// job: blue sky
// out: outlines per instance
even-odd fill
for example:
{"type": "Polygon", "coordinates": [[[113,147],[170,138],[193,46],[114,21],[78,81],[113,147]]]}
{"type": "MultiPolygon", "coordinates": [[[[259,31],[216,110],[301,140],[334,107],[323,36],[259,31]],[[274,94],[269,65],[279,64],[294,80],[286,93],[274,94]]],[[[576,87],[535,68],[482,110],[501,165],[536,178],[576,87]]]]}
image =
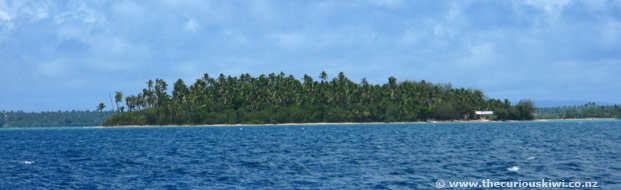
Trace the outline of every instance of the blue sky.
{"type": "Polygon", "coordinates": [[[0,110],[40,111],[45,110],[93,110],[100,101],[109,104],[108,93],[119,90],[127,94],[137,94],[149,79],[162,78],[171,83],[179,77],[191,84],[204,73],[235,75],[249,73],[254,76],[282,71],[300,78],[306,73],[316,78],[323,69],[332,77],[342,70],[356,83],[365,76],[372,83],[385,83],[390,75],[402,80],[422,80],[452,84],[457,87],[482,89],[490,98],[508,98],[513,101],[522,99],[621,103],[621,0],[599,0],[577,1],[566,0],[484,1],[411,1],[389,0],[347,1],[200,1],[196,0],[112,1],[64,1],[58,0],[12,1],[0,0],[0,110]]]}

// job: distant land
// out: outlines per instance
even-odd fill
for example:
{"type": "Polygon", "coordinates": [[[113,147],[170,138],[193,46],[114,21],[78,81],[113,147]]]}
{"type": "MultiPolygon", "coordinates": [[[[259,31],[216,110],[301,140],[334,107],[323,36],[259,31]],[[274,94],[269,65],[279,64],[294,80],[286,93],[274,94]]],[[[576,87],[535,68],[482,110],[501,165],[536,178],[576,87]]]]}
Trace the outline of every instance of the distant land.
{"type": "Polygon", "coordinates": [[[116,113],[115,111],[79,111],[74,110],[70,111],[59,111],[37,112],[11,111],[0,111],[0,128],[23,127],[70,127],[93,126],[101,125],[102,123],[112,115],[116,113]]]}
{"type": "Polygon", "coordinates": [[[535,107],[541,108],[546,107],[554,107],[573,106],[577,106],[584,105],[591,102],[595,102],[598,105],[606,106],[615,105],[615,103],[606,102],[590,101],[581,101],[575,100],[571,101],[555,100],[533,100],[535,107]]]}

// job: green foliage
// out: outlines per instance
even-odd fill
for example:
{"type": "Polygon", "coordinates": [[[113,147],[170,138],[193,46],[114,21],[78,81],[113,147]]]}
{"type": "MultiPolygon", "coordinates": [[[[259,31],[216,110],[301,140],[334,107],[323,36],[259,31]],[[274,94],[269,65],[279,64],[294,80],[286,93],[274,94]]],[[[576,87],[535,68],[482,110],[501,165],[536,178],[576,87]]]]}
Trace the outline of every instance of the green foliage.
{"type": "Polygon", "coordinates": [[[352,82],[342,72],[330,81],[325,71],[319,75],[320,81],[315,81],[309,75],[305,75],[300,82],[291,75],[287,76],[283,72],[255,77],[245,73],[238,77],[220,75],[215,79],[206,74],[189,87],[180,79],[173,84],[172,96],[167,93],[167,83],[161,79],[149,80],[148,85],[141,93],[125,99],[129,112],[117,114],[109,118],[103,125],[131,125],[183,124],[284,123],[313,122],[384,122],[438,120],[475,119],[474,110],[499,110],[502,114],[497,119],[532,119],[532,110],[526,102],[521,106],[512,107],[510,102],[486,98],[480,90],[454,88],[449,84],[435,84],[423,81],[419,82],[409,81],[398,82],[395,77],[390,77],[387,84],[379,85],[369,84],[364,78],[360,84],[352,82]]]}
{"type": "Polygon", "coordinates": [[[115,94],[115,101],[117,109],[117,111],[121,111],[121,108],[119,106],[119,102],[122,102],[123,100],[123,96],[122,92],[116,91],[115,94]]]}
{"type": "Polygon", "coordinates": [[[96,109],[96,110],[100,112],[103,111],[104,108],[106,107],[104,103],[100,103],[100,105],[99,103],[96,109]]]}
{"type": "Polygon", "coordinates": [[[517,112],[513,115],[518,119],[516,120],[530,120],[534,119],[534,115],[533,113],[535,109],[533,102],[530,100],[522,100],[514,107],[514,111],[517,112]]]}
{"type": "Polygon", "coordinates": [[[95,126],[100,125],[109,117],[115,113],[110,111],[68,111],[46,112],[35,113],[35,112],[12,111],[8,112],[2,111],[0,114],[0,127],[57,127],[80,126],[95,126]]]}
{"type": "Polygon", "coordinates": [[[605,106],[598,106],[593,101],[584,105],[576,106],[553,107],[543,108],[538,108],[535,112],[537,118],[544,119],[564,119],[587,118],[621,118],[621,106],[617,105],[605,106]]]}

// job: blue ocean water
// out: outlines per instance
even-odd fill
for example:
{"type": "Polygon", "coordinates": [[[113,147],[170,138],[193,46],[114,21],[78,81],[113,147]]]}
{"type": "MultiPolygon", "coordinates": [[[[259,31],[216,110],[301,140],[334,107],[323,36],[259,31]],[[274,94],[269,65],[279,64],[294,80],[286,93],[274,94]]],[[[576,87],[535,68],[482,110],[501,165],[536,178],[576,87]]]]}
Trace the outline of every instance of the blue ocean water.
{"type": "Polygon", "coordinates": [[[543,179],[557,181],[595,181],[603,189],[621,189],[621,121],[604,121],[582,122],[566,122],[453,123],[330,125],[203,127],[117,128],[64,128],[0,129],[0,189],[7,189],[259,189],[435,189],[436,180],[453,181],[478,181],[486,179],[498,181],[537,181],[543,179]]]}

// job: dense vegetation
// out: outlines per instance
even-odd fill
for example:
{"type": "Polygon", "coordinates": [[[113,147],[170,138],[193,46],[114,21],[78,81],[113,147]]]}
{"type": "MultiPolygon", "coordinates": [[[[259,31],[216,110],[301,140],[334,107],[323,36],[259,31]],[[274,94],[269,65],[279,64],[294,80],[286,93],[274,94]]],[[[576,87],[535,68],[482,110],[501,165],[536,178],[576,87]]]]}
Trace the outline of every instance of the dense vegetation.
{"type": "MultiPolygon", "coordinates": [[[[252,77],[248,74],[244,74],[239,77],[226,76],[222,74],[217,78],[213,78],[206,74],[189,87],[180,79],[173,84],[172,95],[167,94],[168,85],[163,79],[149,80],[145,89],[139,94],[126,97],[125,101],[128,111],[114,115],[107,120],[103,125],[131,125],[196,124],[225,124],[244,123],[249,124],[315,122],[384,122],[438,120],[473,119],[475,110],[492,110],[497,113],[493,119],[506,120],[522,120],[533,119],[534,105],[529,101],[522,101],[514,107],[508,100],[489,99],[479,90],[452,88],[450,84],[435,84],[423,81],[418,82],[410,81],[397,82],[396,78],[390,77],[387,84],[379,85],[369,84],[365,78],[358,84],[351,81],[341,72],[338,76],[329,81],[326,72],[321,72],[318,82],[306,74],[300,82],[291,75],[287,76],[283,73],[252,77]]],[[[118,103],[123,97],[115,97],[118,103]]]]}
{"type": "Polygon", "coordinates": [[[537,118],[544,119],[559,119],[582,118],[621,118],[621,106],[617,105],[601,106],[596,105],[593,101],[584,105],[576,106],[555,107],[543,108],[537,108],[536,113],[537,118]]]}
{"type": "Polygon", "coordinates": [[[109,117],[116,112],[111,111],[68,111],[46,112],[41,112],[37,113],[33,112],[13,111],[7,112],[3,110],[0,114],[0,127],[45,127],[68,126],[95,126],[100,125],[109,117]]]}

